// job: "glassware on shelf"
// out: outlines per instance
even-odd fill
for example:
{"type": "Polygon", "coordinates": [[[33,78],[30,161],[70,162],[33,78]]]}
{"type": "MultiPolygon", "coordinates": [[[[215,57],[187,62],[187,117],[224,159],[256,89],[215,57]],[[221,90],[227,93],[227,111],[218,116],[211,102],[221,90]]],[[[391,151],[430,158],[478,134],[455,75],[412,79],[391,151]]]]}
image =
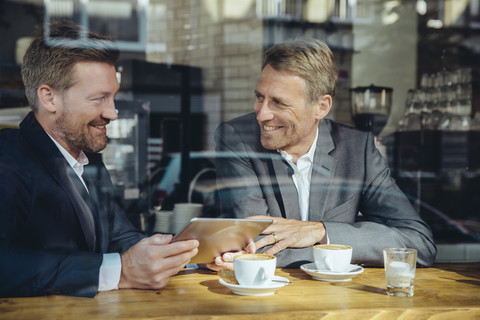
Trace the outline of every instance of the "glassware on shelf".
{"type": "Polygon", "coordinates": [[[419,146],[421,139],[422,117],[422,110],[423,106],[421,90],[410,89],[407,93],[407,97],[405,103],[405,113],[403,118],[400,123],[398,131],[396,135],[398,140],[399,155],[398,160],[398,166],[401,171],[418,171],[419,155],[419,146]]]}
{"type": "Polygon", "coordinates": [[[441,108],[444,114],[439,125],[439,130],[450,131],[465,131],[469,130],[470,124],[472,107],[471,102],[471,69],[465,68],[450,72],[443,71],[439,77],[441,79],[439,89],[441,93],[441,101],[440,99],[441,108]]]}
{"type": "Polygon", "coordinates": [[[405,108],[406,110],[403,118],[400,123],[399,131],[417,131],[421,130],[422,122],[421,115],[422,107],[421,96],[418,90],[410,89],[407,94],[407,98],[405,104],[405,108]]]}

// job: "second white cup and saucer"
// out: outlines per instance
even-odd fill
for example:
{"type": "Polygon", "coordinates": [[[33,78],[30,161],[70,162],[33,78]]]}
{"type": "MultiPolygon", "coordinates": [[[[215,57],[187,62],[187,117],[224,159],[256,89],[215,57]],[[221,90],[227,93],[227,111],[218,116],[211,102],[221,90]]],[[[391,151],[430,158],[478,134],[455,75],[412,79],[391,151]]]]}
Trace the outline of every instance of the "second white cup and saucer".
{"type": "Polygon", "coordinates": [[[279,289],[290,283],[288,279],[280,276],[275,276],[276,264],[276,258],[274,255],[260,254],[244,254],[234,257],[235,283],[232,281],[226,281],[223,279],[219,279],[220,284],[224,285],[234,293],[239,295],[262,296],[272,295],[279,289]]]}
{"type": "Polygon", "coordinates": [[[300,268],[314,279],[316,280],[336,282],[344,282],[351,281],[353,277],[363,272],[364,271],[363,267],[354,264],[350,264],[348,270],[344,272],[339,272],[327,270],[317,270],[315,263],[309,263],[301,266],[300,268]]]}
{"type": "Polygon", "coordinates": [[[234,293],[239,295],[258,296],[266,296],[275,294],[276,291],[289,283],[289,279],[279,276],[274,276],[270,284],[263,286],[248,286],[237,284],[228,283],[222,279],[219,280],[220,284],[221,284],[228,288],[234,293]]]}
{"type": "Polygon", "coordinates": [[[356,265],[350,263],[352,258],[352,247],[345,245],[328,244],[324,245],[315,245],[313,248],[314,263],[303,264],[300,269],[310,275],[314,280],[341,282],[350,281],[354,276],[359,274],[364,271],[363,267],[356,265]]]}

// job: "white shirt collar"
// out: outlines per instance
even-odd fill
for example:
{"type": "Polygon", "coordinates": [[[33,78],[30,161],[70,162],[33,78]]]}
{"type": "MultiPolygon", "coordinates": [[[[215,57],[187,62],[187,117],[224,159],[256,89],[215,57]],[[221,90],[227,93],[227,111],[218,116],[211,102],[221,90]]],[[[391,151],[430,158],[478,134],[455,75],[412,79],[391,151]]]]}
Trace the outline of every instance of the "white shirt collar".
{"type": "MultiPolygon", "coordinates": [[[[318,137],[318,126],[317,128],[316,135],[311,147],[310,148],[308,152],[300,157],[299,159],[310,160],[313,164],[313,161],[317,145],[318,137]]],[[[294,166],[295,169],[295,164],[293,164],[292,160],[292,156],[285,151],[280,149],[277,149],[277,153],[278,151],[282,156],[289,164],[294,166]]]]}
{"type": "Polygon", "coordinates": [[[80,177],[83,173],[83,167],[89,163],[88,159],[83,151],[80,151],[78,158],[79,159],[76,159],[64,148],[52,137],[47,133],[48,136],[50,137],[69,164],[80,177]]]}

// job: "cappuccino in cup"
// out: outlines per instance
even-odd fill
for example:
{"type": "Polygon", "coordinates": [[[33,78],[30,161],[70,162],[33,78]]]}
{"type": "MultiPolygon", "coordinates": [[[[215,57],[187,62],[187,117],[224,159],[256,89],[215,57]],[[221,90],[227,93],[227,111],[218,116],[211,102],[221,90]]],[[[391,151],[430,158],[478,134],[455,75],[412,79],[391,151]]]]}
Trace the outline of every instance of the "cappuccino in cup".
{"type": "Polygon", "coordinates": [[[314,261],[317,269],[321,270],[339,272],[347,272],[350,266],[351,261],[352,257],[352,247],[347,245],[331,244],[324,244],[322,245],[317,245],[313,246],[313,251],[314,261]]]}
{"type": "Polygon", "coordinates": [[[276,258],[274,255],[262,254],[242,254],[234,257],[234,268],[235,276],[239,284],[243,286],[262,287],[269,285],[274,276],[276,267],[276,258]]]}
{"type": "Polygon", "coordinates": [[[243,260],[271,260],[277,258],[273,255],[263,254],[243,254],[235,257],[236,259],[243,260]]]}

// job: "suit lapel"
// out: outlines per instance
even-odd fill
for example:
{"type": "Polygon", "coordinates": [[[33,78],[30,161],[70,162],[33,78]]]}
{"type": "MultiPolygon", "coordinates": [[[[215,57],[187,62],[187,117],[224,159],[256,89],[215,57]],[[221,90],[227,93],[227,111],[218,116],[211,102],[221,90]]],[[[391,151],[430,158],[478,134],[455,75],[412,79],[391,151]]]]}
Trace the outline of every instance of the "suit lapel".
{"type": "Polygon", "coordinates": [[[97,228],[97,233],[98,239],[97,244],[99,247],[100,252],[106,252],[108,249],[108,214],[106,211],[105,206],[108,201],[104,199],[104,195],[101,189],[104,184],[101,172],[101,156],[98,154],[87,154],[89,161],[89,165],[85,166],[83,177],[88,187],[92,206],[97,228]]]}
{"type": "Polygon", "coordinates": [[[319,136],[317,141],[317,145],[314,157],[314,162],[312,172],[309,202],[309,220],[314,221],[319,221],[323,219],[325,206],[327,201],[330,188],[333,179],[337,161],[337,160],[329,154],[335,147],[330,131],[329,123],[322,119],[319,126],[319,136]]]}
{"type": "Polygon", "coordinates": [[[294,183],[292,178],[293,170],[288,163],[284,161],[282,157],[279,154],[278,157],[274,157],[272,161],[274,170],[274,175],[270,175],[275,177],[277,181],[276,181],[282,201],[279,204],[280,208],[284,207],[285,211],[281,213],[285,218],[289,219],[293,219],[300,220],[300,210],[298,202],[298,194],[294,183]]]}
{"type": "Polygon", "coordinates": [[[95,251],[96,247],[96,225],[95,221],[99,221],[96,218],[95,209],[91,197],[74,171],[67,163],[66,166],[67,176],[65,181],[66,187],[65,189],[74,207],[85,237],[88,246],[90,251],[95,251]]]}
{"type": "MultiPolygon", "coordinates": [[[[263,165],[262,172],[258,177],[266,199],[276,199],[268,204],[270,212],[280,211],[279,212],[283,218],[292,219],[300,219],[300,212],[298,202],[298,195],[292,178],[293,170],[278,152],[265,149],[261,144],[261,140],[258,138],[253,142],[256,146],[256,155],[266,155],[259,158],[263,165]],[[278,207],[274,208],[275,204],[278,207]]],[[[260,137],[260,132],[259,127],[255,122],[255,126],[251,128],[254,133],[246,136],[260,137]]]]}

